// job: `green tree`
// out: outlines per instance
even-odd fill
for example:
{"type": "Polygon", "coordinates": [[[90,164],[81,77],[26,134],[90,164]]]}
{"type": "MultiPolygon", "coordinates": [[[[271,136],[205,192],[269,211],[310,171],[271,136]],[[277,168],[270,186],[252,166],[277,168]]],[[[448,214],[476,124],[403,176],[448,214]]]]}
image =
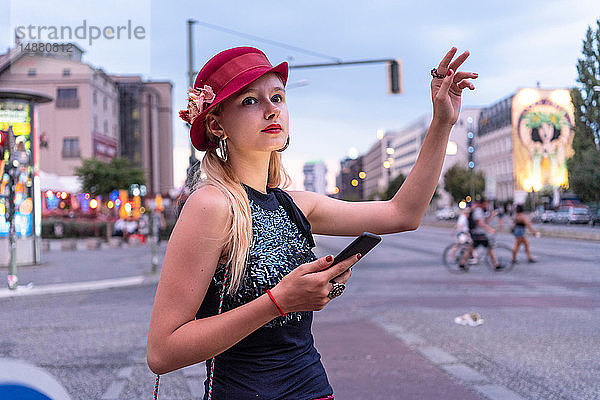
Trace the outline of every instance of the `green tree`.
{"type": "Polygon", "coordinates": [[[446,171],[443,178],[444,180],[444,188],[451,196],[456,203],[466,198],[467,194],[476,198],[484,194],[485,188],[485,176],[483,171],[472,171],[457,164],[455,164],[446,171]],[[471,193],[471,172],[473,175],[473,186],[474,194],[471,193]]]}
{"type": "Polygon", "coordinates": [[[145,184],[144,171],[140,168],[132,166],[128,160],[124,158],[116,158],[107,163],[106,163],[93,158],[89,159],[83,159],[81,167],[76,168],[75,173],[81,182],[82,190],[89,193],[93,196],[100,195],[106,196],[115,189],[128,189],[131,184],[145,184]]]}
{"type": "Polygon", "coordinates": [[[380,194],[381,200],[388,200],[392,198],[403,184],[406,178],[403,174],[400,173],[400,174],[395,177],[389,184],[387,188],[380,194]]]}
{"type": "Polygon", "coordinates": [[[585,202],[600,202],[600,163],[600,19],[596,21],[597,28],[594,32],[593,28],[588,26],[582,49],[582,57],[578,59],[577,66],[578,76],[576,81],[580,84],[571,90],[571,95],[574,108],[575,122],[573,144],[574,155],[566,162],[569,175],[569,187],[585,202]]]}

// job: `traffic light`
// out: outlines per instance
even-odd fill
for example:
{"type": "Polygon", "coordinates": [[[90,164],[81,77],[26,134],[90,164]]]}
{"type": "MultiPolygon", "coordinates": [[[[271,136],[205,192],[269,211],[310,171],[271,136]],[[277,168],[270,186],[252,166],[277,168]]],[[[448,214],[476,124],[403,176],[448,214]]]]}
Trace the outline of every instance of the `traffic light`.
{"type": "Polygon", "coordinates": [[[400,94],[403,90],[402,83],[401,64],[401,60],[393,60],[388,62],[388,93],[393,94],[400,94]]]}

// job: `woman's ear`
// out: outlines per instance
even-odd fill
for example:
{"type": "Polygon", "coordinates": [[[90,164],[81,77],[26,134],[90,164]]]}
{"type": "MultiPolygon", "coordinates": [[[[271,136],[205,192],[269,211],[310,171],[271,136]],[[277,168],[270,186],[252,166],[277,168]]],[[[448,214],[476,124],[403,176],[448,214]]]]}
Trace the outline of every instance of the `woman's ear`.
{"type": "Polygon", "coordinates": [[[207,126],[211,133],[218,137],[219,137],[223,136],[224,132],[224,131],[222,127],[213,114],[210,114],[206,116],[207,126]]]}

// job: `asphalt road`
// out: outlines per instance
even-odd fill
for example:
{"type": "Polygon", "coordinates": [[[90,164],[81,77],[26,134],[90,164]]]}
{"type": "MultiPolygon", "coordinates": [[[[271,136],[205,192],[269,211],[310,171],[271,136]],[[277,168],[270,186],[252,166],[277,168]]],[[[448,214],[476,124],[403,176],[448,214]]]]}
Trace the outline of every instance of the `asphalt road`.
{"type": "MultiPolygon", "coordinates": [[[[540,262],[535,264],[519,263],[511,273],[497,274],[484,267],[475,267],[466,275],[449,274],[441,265],[441,251],[453,238],[448,229],[423,227],[414,232],[384,236],[383,242],[357,264],[346,292],[323,311],[315,314],[314,330],[317,347],[320,351],[337,399],[599,399],[600,392],[600,243],[544,238],[531,238],[534,254],[540,262]],[[454,324],[454,317],[470,311],[479,312],[485,321],[480,327],[467,327],[454,324]]],[[[74,399],[147,399],[152,397],[154,378],[145,363],[146,334],[156,285],[66,294],[1,298],[0,356],[24,360],[42,367],[60,381],[74,399]]],[[[162,376],[159,399],[201,398],[204,372],[201,366],[194,366],[162,376]]],[[[76,268],[83,255],[94,268],[114,268],[120,256],[133,275],[145,271],[134,261],[147,262],[147,248],[118,249],[108,256],[88,251],[76,258],[72,252],[52,255],[65,258],[65,266],[76,268]]],[[[317,236],[316,256],[336,253],[353,239],[317,236]]],[[[499,235],[499,242],[512,243],[510,235],[499,235]]],[[[42,267],[38,267],[37,274],[52,274],[42,267]]],[[[34,281],[36,273],[24,270],[34,281]]]]}

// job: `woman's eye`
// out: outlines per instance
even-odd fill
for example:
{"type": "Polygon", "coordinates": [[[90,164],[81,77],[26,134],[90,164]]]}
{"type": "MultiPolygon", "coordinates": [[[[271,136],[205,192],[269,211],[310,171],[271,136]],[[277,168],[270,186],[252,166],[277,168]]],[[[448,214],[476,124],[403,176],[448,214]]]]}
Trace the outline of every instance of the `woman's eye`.
{"type": "Polygon", "coordinates": [[[273,96],[271,100],[274,102],[279,102],[283,101],[283,97],[281,95],[277,94],[278,95],[273,96]]]}
{"type": "Polygon", "coordinates": [[[257,100],[256,98],[252,97],[246,97],[242,102],[243,105],[251,105],[256,104],[257,100]]]}

